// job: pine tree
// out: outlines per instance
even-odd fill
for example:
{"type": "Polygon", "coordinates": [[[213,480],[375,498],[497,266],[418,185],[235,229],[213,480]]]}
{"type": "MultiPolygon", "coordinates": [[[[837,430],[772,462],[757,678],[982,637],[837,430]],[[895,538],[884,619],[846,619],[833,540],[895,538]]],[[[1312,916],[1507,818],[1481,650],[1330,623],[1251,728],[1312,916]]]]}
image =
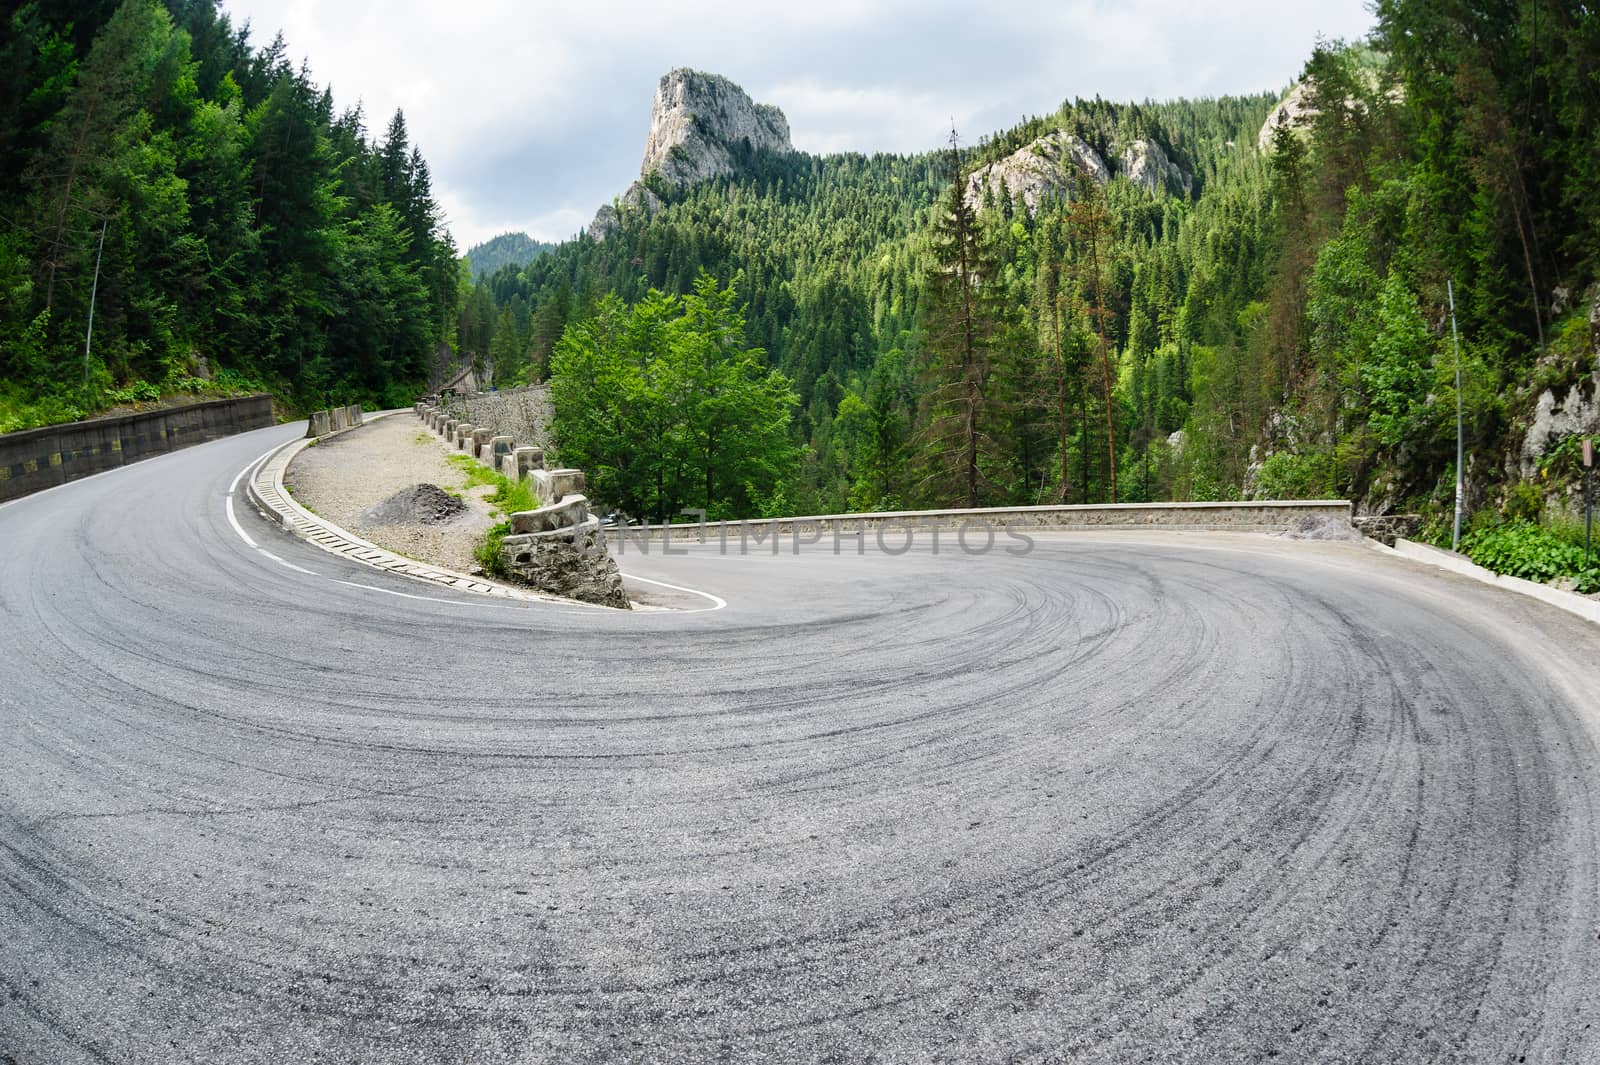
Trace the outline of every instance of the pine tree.
{"type": "Polygon", "coordinates": [[[1110,244],[1113,235],[1112,222],[1102,191],[1087,172],[1080,170],[1075,184],[1076,198],[1069,212],[1069,225],[1073,240],[1078,247],[1073,267],[1079,285],[1087,302],[1085,310],[1093,324],[1098,339],[1107,442],[1107,470],[1110,502],[1118,502],[1117,462],[1112,357],[1107,325],[1114,313],[1110,307],[1106,275],[1110,257],[1110,244]]]}
{"type": "Polygon", "coordinates": [[[946,162],[950,183],[932,230],[931,251],[934,261],[927,277],[924,307],[924,384],[917,444],[924,466],[919,491],[929,502],[975,507],[992,486],[984,465],[1000,461],[990,427],[993,413],[988,395],[990,356],[1001,327],[994,261],[966,192],[966,176],[954,130],[946,162]]]}

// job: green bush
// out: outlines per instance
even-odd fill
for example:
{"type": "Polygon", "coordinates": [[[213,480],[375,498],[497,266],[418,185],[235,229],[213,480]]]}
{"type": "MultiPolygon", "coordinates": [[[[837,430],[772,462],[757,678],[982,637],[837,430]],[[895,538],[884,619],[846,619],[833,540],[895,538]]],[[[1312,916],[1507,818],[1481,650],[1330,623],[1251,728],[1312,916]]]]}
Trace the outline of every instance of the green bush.
{"type": "Polygon", "coordinates": [[[507,521],[498,523],[489,529],[484,538],[474,549],[474,557],[487,575],[503,578],[508,576],[500,551],[503,540],[510,532],[511,524],[507,521]]]}
{"type": "Polygon", "coordinates": [[[161,397],[161,390],[154,384],[144,381],[137,381],[122,388],[110,389],[104,393],[104,401],[111,405],[158,401],[161,397]]]}
{"type": "Polygon", "coordinates": [[[1514,576],[1541,583],[1560,577],[1575,578],[1579,592],[1587,593],[1600,591],[1600,566],[1586,558],[1582,548],[1529,521],[1515,520],[1502,524],[1474,529],[1462,538],[1462,551],[1476,563],[1496,573],[1514,576]]]}
{"type": "Polygon", "coordinates": [[[1254,497],[1258,499],[1312,499],[1324,497],[1327,493],[1329,467],[1327,456],[1320,454],[1298,454],[1287,452],[1277,452],[1267,457],[1257,471],[1254,497]]]}
{"type": "Polygon", "coordinates": [[[1536,523],[1544,510],[1544,497],[1538,486],[1528,482],[1519,482],[1509,488],[1503,510],[1508,521],[1536,523]]]}

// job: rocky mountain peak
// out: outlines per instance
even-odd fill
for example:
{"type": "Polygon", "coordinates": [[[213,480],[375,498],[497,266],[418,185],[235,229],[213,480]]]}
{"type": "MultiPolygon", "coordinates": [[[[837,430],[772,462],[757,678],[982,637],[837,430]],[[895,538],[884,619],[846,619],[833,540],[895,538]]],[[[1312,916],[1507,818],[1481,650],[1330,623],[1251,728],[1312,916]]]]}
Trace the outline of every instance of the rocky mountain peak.
{"type": "Polygon", "coordinates": [[[752,149],[780,152],[794,152],[786,118],[778,107],[755,103],[744,90],[727,78],[679,67],[660,78],[653,103],[652,120],[641,167],[641,178],[657,172],[675,187],[732,173],[733,161],[728,147],[747,140],[752,149]]]}
{"type": "MultiPolygon", "coordinates": [[[[645,182],[655,177],[675,189],[734,173],[733,147],[745,141],[753,151],[794,152],[787,119],[778,107],[754,102],[741,87],[724,77],[679,67],[660,78],[653,101],[651,124],[640,169],[640,178],[620,198],[623,207],[653,210],[661,203],[645,182]]],[[[618,208],[613,204],[602,206],[588,229],[592,239],[601,239],[618,226],[618,208]]]]}
{"type": "Polygon", "coordinates": [[[1193,178],[1168,157],[1164,149],[1154,139],[1142,138],[1128,143],[1121,155],[1121,172],[1133,183],[1141,185],[1153,194],[1181,190],[1186,197],[1193,188],[1193,178]]]}
{"type": "MultiPolygon", "coordinates": [[[[1020,196],[1026,209],[1032,214],[1043,199],[1069,199],[1078,171],[1086,172],[1095,183],[1103,187],[1112,179],[1113,171],[1092,145],[1066,130],[1056,130],[1037,139],[1010,155],[978,168],[968,178],[966,197],[975,206],[981,206],[985,195],[995,198],[1020,196]]],[[[1116,173],[1154,193],[1191,193],[1193,178],[1172,160],[1157,142],[1146,137],[1128,143],[1121,153],[1116,173]]]]}

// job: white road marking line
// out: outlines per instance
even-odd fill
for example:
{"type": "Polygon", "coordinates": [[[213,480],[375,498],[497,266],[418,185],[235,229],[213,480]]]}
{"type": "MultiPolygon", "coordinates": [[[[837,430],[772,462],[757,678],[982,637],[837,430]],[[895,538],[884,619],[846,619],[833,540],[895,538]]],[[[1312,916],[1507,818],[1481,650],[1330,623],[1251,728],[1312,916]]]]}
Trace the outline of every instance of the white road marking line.
{"type": "MultiPolygon", "coordinates": [[[[349,581],[337,578],[327,578],[333,582],[350,587],[368,590],[409,599],[455,606],[480,608],[489,607],[505,609],[522,610],[522,606],[506,603],[501,603],[452,600],[403,592],[363,583],[349,581]]],[[[566,613],[591,613],[586,610],[566,609],[566,613]]]]}
{"type": "MultiPolygon", "coordinates": [[[[259,546],[245,531],[237,519],[233,504],[233,498],[240,482],[247,474],[253,477],[257,469],[284,445],[277,445],[249,463],[234,476],[225,497],[227,517],[234,530],[246,544],[259,553],[285,567],[300,573],[312,576],[322,575],[289,562],[259,546]]],[[[402,592],[367,584],[328,577],[335,583],[415,600],[452,605],[509,609],[526,609],[512,604],[464,602],[402,592]]],[[[723,609],[727,606],[726,600],[709,593],[647,578],[623,574],[624,579],[630,579],[685,593],[702,597],[712,602],[713,606],[696,610],[663,610],[662,613],[685,613],[706,612],[723,609]]],[[[589,610],[575,610],[568,608],[567,613],[589,613],[589,610]]],[[[535,602],[549,602],[546,600],[531,600],[535,602]]],[[[360,545],[350,545],[353,550],[360,545]]]]}
{"type": "Polygon", "coordinates": [[[700,596],[709,600],[716,605],[710,607],[692,611],[679,611],[683,613],[694,612],[706,612],[723,609],[728,605],[727,601],[713,594],[627,573],[622,573],[624,580],[634,580],[685,593],[700,596]]]}
{"type": "Polygon", "coordinates": [[[237,519],[233,504],[233,497],[231,493],[225,497],[225,508],[228,519],[233,528],[246,544],[258,551],[263,551],[256,543],[243,529],[237,519]]]}
{"type": "Polygon", "coordinates": [[[315,572],[304,568],[289,562],[262,548],[257,548],[257,550],[267,557],[294,571],[313,576],[318,576],[315,572]]]}

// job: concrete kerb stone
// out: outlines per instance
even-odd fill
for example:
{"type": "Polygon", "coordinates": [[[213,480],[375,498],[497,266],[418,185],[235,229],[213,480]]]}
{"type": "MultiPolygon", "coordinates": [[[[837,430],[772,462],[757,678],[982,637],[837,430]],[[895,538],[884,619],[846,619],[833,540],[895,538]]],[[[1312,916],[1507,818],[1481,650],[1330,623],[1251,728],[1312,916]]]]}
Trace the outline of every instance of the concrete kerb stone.
{"type": "Polygon", "coordinates": [[[490,444],[495,434],[493,430],[488,428],[475,428],[473,434],[472,442],[469,446],[469,450],[473,457],[480,459],[486,459],[486,449],[490,444]]]}
{"type": "Polygon", "coordinates": [[[453,444],[459,450],[467,450],[472,442],[475,427],[469,423],[457,423],[454,431],[453,444]]]}
{"type": "Polygon", "coordinates": [[[515,446],[514,438],[508,435],[493,436],[490,442],[490,452],[493,467],[499,468],[502,464],[503,459],[511,455],[515,446]]]}
{"type": "Polygon", "coordinates": [[[1600,625],[1600,603],[1581,595],[1512,576],[1496,574],[1459,554],[1397,537],[1394,548],[1390,548],[1376,541],[1367,541],[1373,548],[1538,600],[1600,625]]]}

